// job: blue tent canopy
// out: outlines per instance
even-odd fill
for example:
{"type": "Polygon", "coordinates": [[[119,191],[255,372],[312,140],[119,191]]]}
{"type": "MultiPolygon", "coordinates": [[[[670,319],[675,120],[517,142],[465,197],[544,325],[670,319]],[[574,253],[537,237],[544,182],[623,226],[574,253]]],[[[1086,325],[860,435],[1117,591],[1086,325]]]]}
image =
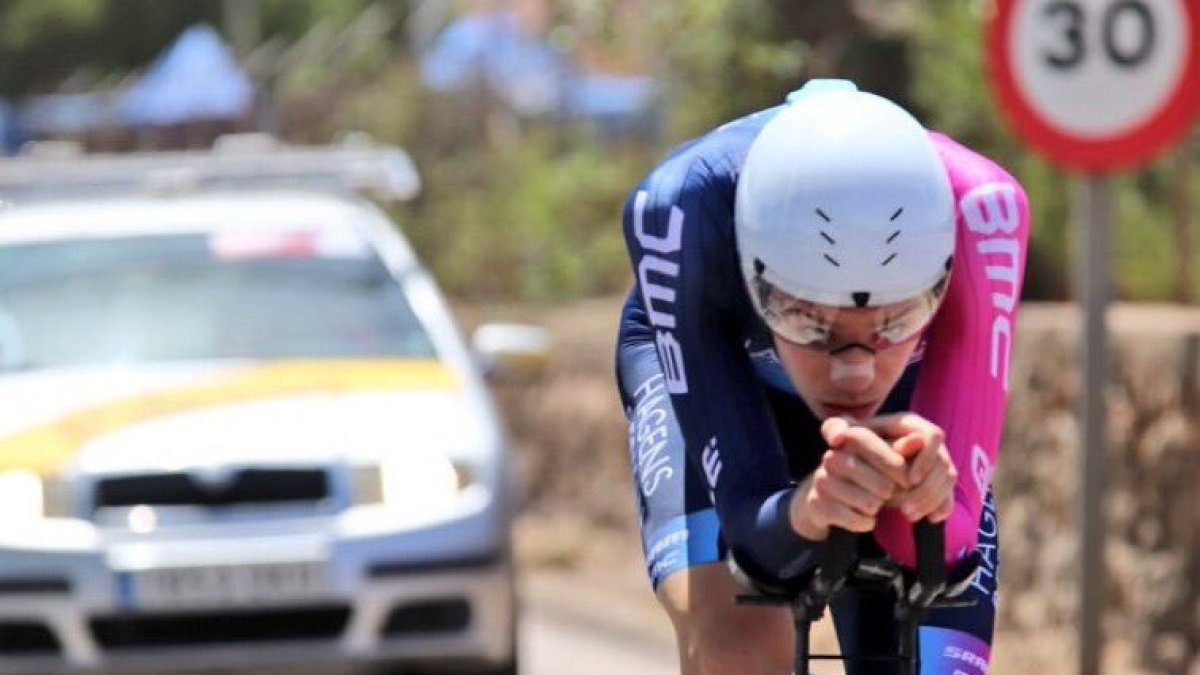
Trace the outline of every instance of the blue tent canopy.
{"type": "Polygon", "coordinates": [[[462,16],[443,31],[421,61],[421,72],[427,87],[440,92],[462,91],[478,81],[486,82],[491,90],[518,112],[527,115],[554,115],[601,120],[643,117],[655,104],[657,83],[649,76],[620,76],[593,72],[573,62],[567,54],[545,41],[523,32],[515,13],[503,11],[462,16]]]}
{"type": "Polygon", "coordinates": [[[438,38],[431,51],[424,55],[421,64],[422,74],[427,85],[436,91],[444,92],[462,90],[481,78],[519,111],[526,114],[540,114],[550,112],[560,105],[562,84],[571,65],[560,51],[523,33],[513,12],[500,11],[491,13],[466,15],[450,25],[438,38]]]}
{"type": "Polygon", "coordinates": [[[238,119],[251,109],[254,97],[254,87],[249,77],[238,65],[230,49],[211,26],[200,24],[187,29],[155,62],[148,71],[127,94],[121,105],[122,114],[130,124],[148,126],[164,126],[204,120],[238,119]]]}

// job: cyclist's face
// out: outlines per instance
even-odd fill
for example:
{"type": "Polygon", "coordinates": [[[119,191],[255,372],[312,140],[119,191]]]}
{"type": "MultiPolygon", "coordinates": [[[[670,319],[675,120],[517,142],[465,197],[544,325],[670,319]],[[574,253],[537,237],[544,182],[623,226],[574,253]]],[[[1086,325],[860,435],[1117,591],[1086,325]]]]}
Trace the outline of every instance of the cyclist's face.
{"type": "Polygon", "coordinates": [[[791,343],[777,335],[773,338],[777,351],[792,381],[803,399],[820,419],[842,415],[865,419],[875,415],[885,399],[902,375],[920,340],[915,339],[881,350],[873,350],[868,343],[856,342],[852,336],[859,332],[865,337],[871,335],[872,324],[865,323],[858,332],[852,324],[846,326],[846,340],[830,351],[816,350],[791,343]]]}

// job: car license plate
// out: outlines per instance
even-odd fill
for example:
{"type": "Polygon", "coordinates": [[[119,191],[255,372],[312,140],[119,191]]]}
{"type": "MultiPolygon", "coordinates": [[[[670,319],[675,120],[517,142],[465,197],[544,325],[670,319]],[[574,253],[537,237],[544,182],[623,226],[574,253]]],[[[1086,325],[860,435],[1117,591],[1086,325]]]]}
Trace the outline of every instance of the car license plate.
{"type": "Polygon", "coordinates": [[[166,608],[219,607],[285,603],[318,599],[329,596],[331,586],[326,564],[321,562],[290,562],[282,563],[151,569],[132,573],[134,603],[141,608],[166,608]]]}

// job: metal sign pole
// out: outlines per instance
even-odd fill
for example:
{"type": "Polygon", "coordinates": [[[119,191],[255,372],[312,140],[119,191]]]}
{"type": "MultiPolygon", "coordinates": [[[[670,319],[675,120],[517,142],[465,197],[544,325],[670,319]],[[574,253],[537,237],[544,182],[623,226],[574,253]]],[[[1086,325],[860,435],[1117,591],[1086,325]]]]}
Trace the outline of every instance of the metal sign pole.
{"type": "Polygon", "coordinates": [[[1104,396],[1107,368],[1106,312],[1110,297],[1109,272],[1111,254],[1112,200],[1110,179],[1100,177],[1086,177],[1080,181],[1077,211],[1079,233],[1078,288],[1084,313],[1082,340],[1082,379],[1080,413],[1081,429],[1080,468],[1082,537],[1080,545],[1079,640],[1080,675],[1098,675],[1101,671],[1099,660],[1103,644],[1102,625],[1105,603],[1106,573],[1103,556],[1105,525],[1103,506],[1108,448],[1106,404],[1104,396]]]}
{"type": "Polygon", "coordinates": [[[1081,341],[1083,369],[1079,418],[1081,433],[1080,486],[1077,516],[1081,531],[1079,551],[1079,672],[1088,675],[1099,673],[1106,580],[1103,557],[1105,465],[1108,455],[1104,393],[1106,378],[1105,312],[1110,294],[1112,211],[1111,184],[1099,175],[1141,167],[1185,136],[1193,126],[1200,91],[1200,3],[1196,0],[991,0],[986,33],[987,74],[1003,113],[1021,137],[1052,163],[1092,175],[1078,180],[1076,212],[1079,230],[1076,290],[1085,314],[1081,341]],[[1112,96],[1136,80],[1146,93],[1135,96],[1112,96]]]}

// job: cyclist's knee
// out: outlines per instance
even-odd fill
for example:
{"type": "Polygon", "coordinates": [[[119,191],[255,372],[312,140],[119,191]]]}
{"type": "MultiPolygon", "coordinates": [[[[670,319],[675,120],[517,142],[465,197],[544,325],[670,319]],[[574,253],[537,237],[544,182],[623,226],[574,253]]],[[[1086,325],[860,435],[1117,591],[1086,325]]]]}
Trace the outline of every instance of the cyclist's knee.
{"type": "Polygon", "coordinates": [[[793,629],[789,615],[785,609],[738,606],[734,597],[743,590],[735,584],[722,564],[694,567],[671,576],[660,584],[658,596],[670,616],[676,633],[685,675],[780,675],[791,672],[793,629]]]}

